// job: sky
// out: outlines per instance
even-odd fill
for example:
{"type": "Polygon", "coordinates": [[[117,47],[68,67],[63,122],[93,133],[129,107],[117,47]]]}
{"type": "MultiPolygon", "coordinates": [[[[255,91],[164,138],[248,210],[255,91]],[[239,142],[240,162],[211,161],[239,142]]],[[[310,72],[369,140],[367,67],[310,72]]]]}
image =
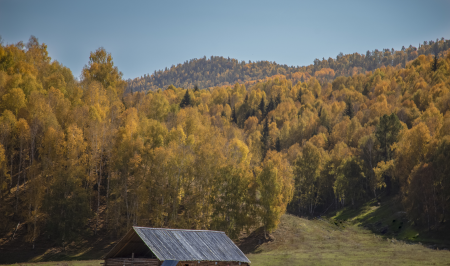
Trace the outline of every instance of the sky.
{"type": "Polygon", "coordinates": [[[317,58],[334,58],[341,52],[345,54],[385,48],[399,50],[403,46],[417,46],[425,41],[443,38],[450,39],[450,0],[342,1],[265,1],[235,0],[219,1],[176,1],[136,0],[122,1],[108,0],[47,1],[0,0],[0,33],[4,46],[22,41],[26,43],[31,35],[37,37],[40,43],[46,43],[50,57],[72,70],[75,77],[80,77],[82,69],[88,62],[90,53],[103,46],[112,56],[114,63],[123,74],[123,78],[132,79],[195,58],[218,56],[255,61],[265,60],[292,66],[310,65],[317,58]]]}

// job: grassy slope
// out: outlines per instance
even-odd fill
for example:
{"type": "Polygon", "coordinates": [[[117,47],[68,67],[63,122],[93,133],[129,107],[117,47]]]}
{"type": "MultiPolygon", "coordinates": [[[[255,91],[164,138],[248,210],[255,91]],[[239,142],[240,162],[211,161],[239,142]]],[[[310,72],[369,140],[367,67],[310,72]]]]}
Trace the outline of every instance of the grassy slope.
{"type": "Polygon", "coordinates": [[[272,233],[273,241],[265,243],[259,246],[248,256],[253,265],[357,265],[450,265],[450,252],[446,250],[435,250],[427,248],[420,244],[409,244],[405,242],[379,236],[364,228],[347,221],[334,224],[334,220],[321,219],[315,220],[308,220],[289,215],[284,215],[278,229],[272,233]]]}
{"type": "MultiPolygon", "coordinates": [[[[63,248],[49,241],[42,241],[37,244],[35,249],[32,249],[32,246],[24,241],[23,238],[18,238],[4,246],[0,245],[0,264],[20,263],[12,265],[75,265],[89,265],[85,260],[100,259],[117,243],[103,234],[98,235],[89,237],[73,243],[64,252],[63,248]],[[51,263],[47,261],[61,261],[59,262],[51,263]]],[[[91,265],[99,265],[99,261],[89,261],[89,263],[96,262],[91,265]]]]}
{"type": "Polygon", "coordinates": [[[438,227],[438,230],[428,230],[428,226],[415,226],[407,217],[398,199],[391,197],[387,197],[378,202],[375,199],[366,203],[361,207],[356,209],[347,208],[331,215],[330,218],[337,220],[344,220],[353,224],[364,227],[377,234],[381,235],[385,238],[392,238],[413,243],[422,243],[431,248],[450,249],[450,233],[449,229],[445,229],[444,226],[438,227]]]}
{"type": "Polygon", "coordinates": [[[25,263],[13,264],[10,266],[98,266],[105,261],[101,260],[91,260],[89,261],[70,261],[50,262],[30,263],[25,263]]]}

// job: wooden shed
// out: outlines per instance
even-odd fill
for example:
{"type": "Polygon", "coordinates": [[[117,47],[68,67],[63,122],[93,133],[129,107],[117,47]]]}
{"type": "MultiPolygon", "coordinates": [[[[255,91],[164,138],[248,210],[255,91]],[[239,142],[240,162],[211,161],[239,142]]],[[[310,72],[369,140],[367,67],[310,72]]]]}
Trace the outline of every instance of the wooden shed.
{"type": "Polygon", "coordinates": [[[205,230],[192,230],[170,229],[139,227],[133,227],[105,257],[105,266],[141,265],[162,266],[208,266],[212,265],[227,266],[248,265],[251,263],[244,254],[224,232],[205,230]]]}

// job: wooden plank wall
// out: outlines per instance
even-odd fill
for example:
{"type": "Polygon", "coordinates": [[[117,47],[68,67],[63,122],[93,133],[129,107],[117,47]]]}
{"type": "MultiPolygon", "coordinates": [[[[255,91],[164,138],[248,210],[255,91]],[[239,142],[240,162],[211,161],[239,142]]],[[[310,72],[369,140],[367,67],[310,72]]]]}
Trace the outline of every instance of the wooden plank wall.
{"type": "Polygon", "coordinates": [[[204,261],[199,263],[197,262],[188,261],[190,262],[180,262],[176,265],[179,266],[247,266],[249,265],[246,263],[242,263],[239,265],[239,263],[237,262],[217,262],[217,265],[216,262],[212,262],[204,261]]]}
{"type": "Polygon", "coordinates": [[[129,266],[133,265],[138,266],[159,266],[163,263],[158,260],[159,259],[138,258],[133,258],[135,259],[129,258],[109,258],[105,260],[105,266],[129,266]]]}

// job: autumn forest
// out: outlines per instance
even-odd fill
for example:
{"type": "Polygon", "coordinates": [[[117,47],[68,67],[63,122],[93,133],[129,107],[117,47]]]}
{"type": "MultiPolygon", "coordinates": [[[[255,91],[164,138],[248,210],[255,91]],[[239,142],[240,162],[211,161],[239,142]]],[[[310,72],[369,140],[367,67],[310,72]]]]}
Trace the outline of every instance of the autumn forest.
{"type": "Polygon", "coordinates": [[[335,59],[317,59],[309,66],[293,67],[265,61],[247,62],[221,57],[195,59],[133,80],[124,80],[110,53],[101,47],[87,56],[81,77],[76,79],[69,69],[49,57],[46,46],[32,36],[27,43],[0,45],[0,236],[20,225],[26,232],[26,241],[32,245],[45,237],[63,245],[85,234],[94,235],[101,231],[116,238],[121,236],[133,225],[143,226],[223,230],[234,239],[244,230],[261,226],[269,233],[276,228],[283,213],[312,217],[346,207],[357,206],[376,197],[392,196],[401,203],[410,220],[430,230],[439,230],[450,225],[450,41],[443,39],[425,42],[418,47],[369,51],[365,54],[338,55],[335,59]]]}

